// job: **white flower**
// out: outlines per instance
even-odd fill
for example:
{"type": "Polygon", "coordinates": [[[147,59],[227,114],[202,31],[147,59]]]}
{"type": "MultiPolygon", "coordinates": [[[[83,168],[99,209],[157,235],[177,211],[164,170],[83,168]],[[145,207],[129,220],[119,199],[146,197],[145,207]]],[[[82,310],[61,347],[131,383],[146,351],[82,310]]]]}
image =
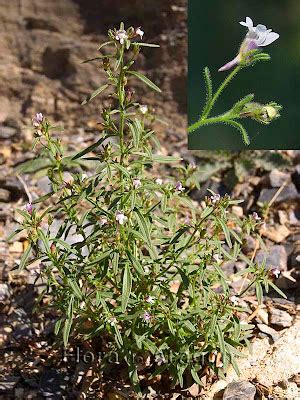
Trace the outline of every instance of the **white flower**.
{"type": "Polygon", "coordinates": [[[134,179],[133,180],[133,185],[135,189],[137,189],[141,186],[141,182],[140,179],[136,178],[134,179]]]}
{"type": "Polygon", "coordinates": [[[273,269],[271,271],[272,276],[274,276],[277,280],[281,274],[281,271],[277,268],[273,269]]]}
{"type": "Polygon", "coordinates": [[[163,180],[161,178],[157,178],[155,181],[156,184],[158,185],[162,185],[163,184],[163,180]]]}
{"type": "Polygon", "coordinates": [[[148,106],[146,105],[140,105],[139,110],[144,116],[148,111],[148,106]]]}
{"type": "Polygon", "coordinates": [[[252,19],[246,16],[246,22],[240,22],[240,24],[248,28],[248,32],[240,48],[239,54],[232,60],[219,69],[219,71],[224,71],[229,69],[239,64],[247,53],[250,51],[258,48],[267,46],[272,43],[279,38],[279,34],[274,32],[270,29],[269,29],[264,25],[260,24],[254,27],[252,19]]]}
{"type": "Polygon", "coordinates": [[[165,358],[162,354],[159,354],[155,356],[155,361],[158,366],[160,366],[165,363],[166,363],[166,359],[165,358]]]}
{"type": "Polygon", "coordinates": [[[150,304],[154,304],[155,301],[153,296],[148,295],[147,297],[146,295],[145,301],[150,304]]]}
{"type": "Polygon", "coordinates": [[[236,296],[232,296],[228,299],[234,304],[232,305],[237,306],[239,303],[239,298],[236,296]]]}
{"type": "Polygon", "coordinates": [[[141,27],[137,27],[139,28],[136,28],[135,33],[136,35],[140,36],[141,39],[143,39],[144,31],[141,30],[141,27]]]}
{"type": "Polygon", "coordinates": [[[118,211],[116,213],[116,221],[121,225],[123,225],[128,219],[122,212],[118,211]]]}
{"type": "Polygon", "coordinates": [[[120,41],[120,44],[123,45],[126,39],[127,41],[128,37],[126,30],[125,32],[125,30],[119,30],[117,31],[115,36],[116,40],[120,41]]]}
{"type": "Polygon", "coordinates": [[[103,226],[107,224],[108,222],[108,221],[107,217],[103,216],[100,218],[100,225],[103,226]]]}
{"type": "Polygon", "coordinates": [[[117,319],[115,317],[111,317],[108,319],[108,323],[112,326],[115,326],[117,322],[117,319]]]}
{"type": "Polygon", "coordinates": [[[213,259],[219,263],[221,263],[223,260],[221,255],[218,254],[214,254],[216,255],[213,255],[213,259]]]}
{"type": "Polygon", "coordinates": [[[213,204],[215,204],[219,201],[220,201],[221,196],[219,195],[221,194],[212,194],[214,195],[210,196],[210,198],[213,204]]]}
{"type": "Polygon", "coordinates": [[[246,17],[246,22],[240,22],[240,24],[248,28],[248,32],[246,36],[246,39],[250,39],[254,42],[257,47],[263,47],[269,45],[279,38],[279,34],[274,32],[272,32],[272,29],[268,29],[265,25],[260,24],[255,27],[254,27],[252,19],[250,17],[246,17]]]}

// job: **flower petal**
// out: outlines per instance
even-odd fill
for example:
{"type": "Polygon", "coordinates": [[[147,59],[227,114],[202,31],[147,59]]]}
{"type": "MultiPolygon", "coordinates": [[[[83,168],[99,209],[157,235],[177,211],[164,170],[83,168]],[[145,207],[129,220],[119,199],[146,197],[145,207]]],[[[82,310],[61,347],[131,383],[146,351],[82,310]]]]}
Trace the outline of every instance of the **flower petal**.
{"type": "Polygon", "coordinates": [[[260,32],[263,32],[267,31],[267,27],[264,25],[260,24],[256,26],[256,30],[260,32]]]}
{"type": "Polygon", "coordinates": [[[246,17],[246,22],[241,22],[239,23],[243,26],[248,27],[249,31],[251,29],[253,29],[253,22],[251,18],[250,17],[246,17]]]}
{"type": "Polygon", "coordinates": [[[266,46],[272,43],[280,37],[278,33],[272,32],[270,32],[266,37],[264,42],[261,44],[257,44],[261,47],[266,46]]]}

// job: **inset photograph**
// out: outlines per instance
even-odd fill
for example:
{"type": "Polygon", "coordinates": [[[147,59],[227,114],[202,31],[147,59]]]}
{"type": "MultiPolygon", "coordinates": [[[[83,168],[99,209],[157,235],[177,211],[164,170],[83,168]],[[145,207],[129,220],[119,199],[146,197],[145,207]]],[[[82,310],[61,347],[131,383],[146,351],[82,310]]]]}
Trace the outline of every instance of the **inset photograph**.
{"type": "Polygon", "coordinates": [[[188,26],[189,30],[189,53],[188,104],[189,122],[188,133],[189,150],[223,150],[268,149],[272,150],[300,148],[300,136],[297,130],[297,122],[299,98],[297,89],[299,82],[300,55],[297,50],[298,44],[297,38],[300,32],[298,21],[300,14],[300,2],[290,1],[282,3],[267,1],[262,4],[259,0],[254,0],[250,4],[233,0],[225,4],[220,0],[215,0],[213,8],[209,2],[204,3],[196,0],[189,0],[188,26]]]}

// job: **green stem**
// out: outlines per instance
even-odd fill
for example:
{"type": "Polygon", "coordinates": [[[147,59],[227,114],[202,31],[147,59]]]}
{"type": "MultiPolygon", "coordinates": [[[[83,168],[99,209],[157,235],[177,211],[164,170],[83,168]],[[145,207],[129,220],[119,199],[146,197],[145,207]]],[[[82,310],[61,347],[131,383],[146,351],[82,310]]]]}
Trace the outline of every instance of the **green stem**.
{"type": "Polygon", "coordinates": [[[220,123],[233,118],[235,117],[233,116],[228,113],[229,114],[224,114],[220,116],[214,117],[207,119],[207,118],[216,102],[223,91],[227,86],[233,79],[242,68],[239,64],[226,78],[219,87],[202,115],[199,120],[190,126],[189,125],[188,132],[192,132],[202,126],[211,124],[220,123]]]}
{"type": "Polygon", "coordinates": [[[203,120],[201,119],[193,124],[188,128],[188,133],[192,132],[202,126],[207,125],[220,123],[235,119],[239,117],[239,115],[233,115],[229,113],[228,114],[224,114],[219,116],[213,117],[203,120]]]}
{"type": "Polygon", "coordinates": [[[241,70],[242,67],[238,65],[226,78],[219,87],[217,91],[213,97],[211,101],[209,106],[206,111],[201,117],[201,120],[204,120],[208,116],[210,112],[220,95],[226,87],[240,70],[241,70]]]}

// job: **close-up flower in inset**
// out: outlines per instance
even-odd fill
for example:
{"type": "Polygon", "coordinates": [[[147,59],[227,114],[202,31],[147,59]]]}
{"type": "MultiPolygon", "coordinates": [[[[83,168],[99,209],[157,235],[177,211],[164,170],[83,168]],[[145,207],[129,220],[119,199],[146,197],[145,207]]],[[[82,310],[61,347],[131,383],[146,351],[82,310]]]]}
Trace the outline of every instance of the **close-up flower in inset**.
{"type": "Polygon", "coordinates": [[[260,24],[255,27],[251,18],[246,17],[246,22],[240,22],[240,24],[248,28],[248,32],[241,46],[238,54],[233,60],[229,62],[219,69],[219,71],[224,71],[229,69],[239,64],[244,58],[244,57],[249,51],[257,49],[260,47],[264,47],[269,45],[279,38],[279,34],[271,31],[273,30],[268,28],[264,25],[260,24]]]}

